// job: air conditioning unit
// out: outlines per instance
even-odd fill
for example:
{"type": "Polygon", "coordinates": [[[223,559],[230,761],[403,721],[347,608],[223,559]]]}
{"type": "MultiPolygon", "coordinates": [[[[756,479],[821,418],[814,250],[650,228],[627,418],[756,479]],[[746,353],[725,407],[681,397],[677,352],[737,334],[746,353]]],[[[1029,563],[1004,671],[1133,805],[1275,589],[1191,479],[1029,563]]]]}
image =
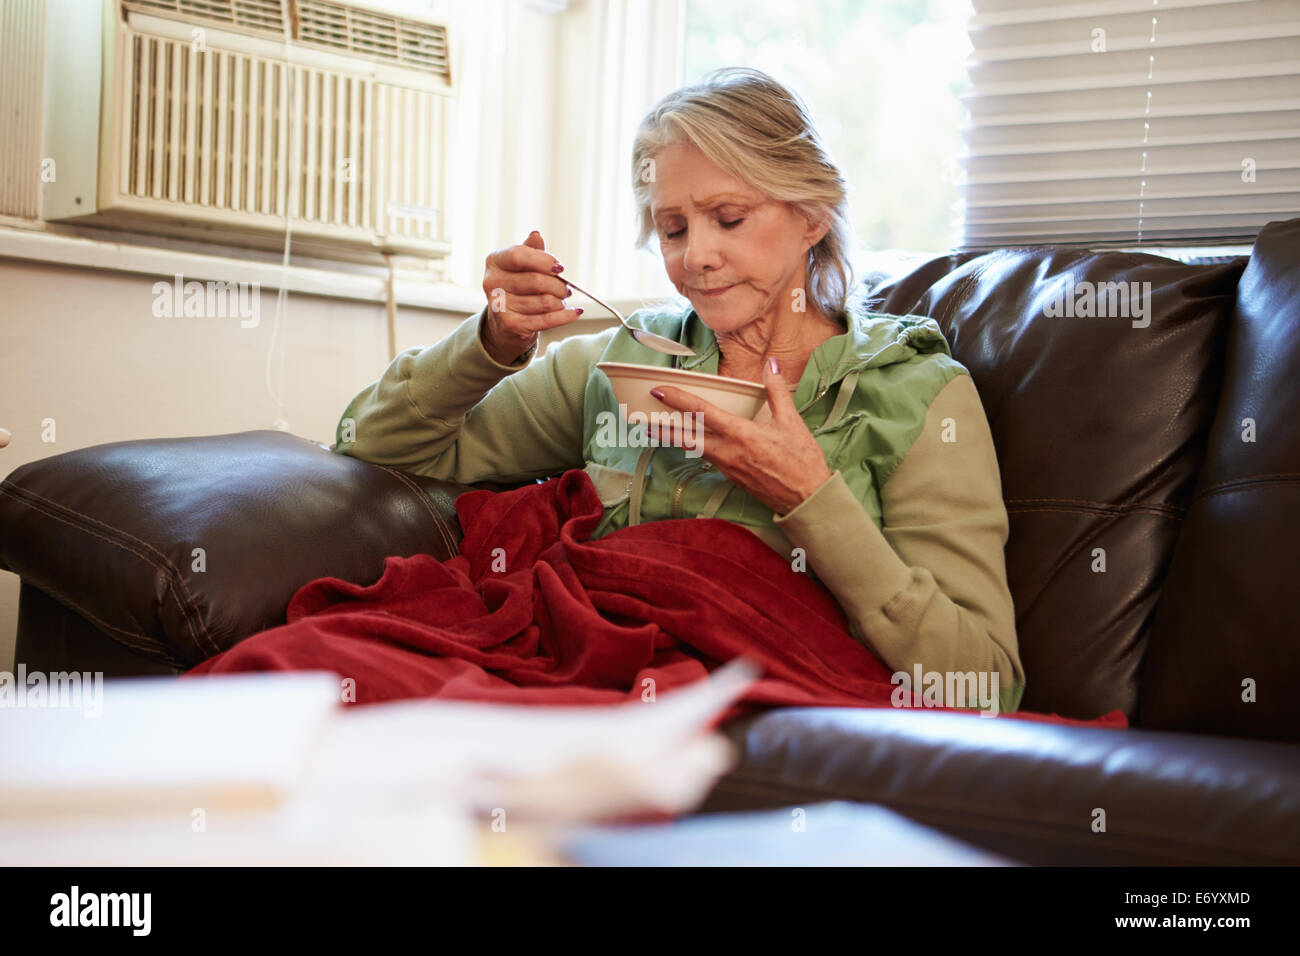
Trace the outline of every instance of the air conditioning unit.
{"type": "Polygon", "coordinates": [[[47,0],[45,149],[55,164],[54,176],[42,184],[42,217],[47,220],[112,226],[258,246],[279,243],[288,222],[298,248],[365,249],[441,258],[449,252],[447,175],[454,107],[447,28],[434,21],[394,15],[365,2],[326,0],[47,0]]]}

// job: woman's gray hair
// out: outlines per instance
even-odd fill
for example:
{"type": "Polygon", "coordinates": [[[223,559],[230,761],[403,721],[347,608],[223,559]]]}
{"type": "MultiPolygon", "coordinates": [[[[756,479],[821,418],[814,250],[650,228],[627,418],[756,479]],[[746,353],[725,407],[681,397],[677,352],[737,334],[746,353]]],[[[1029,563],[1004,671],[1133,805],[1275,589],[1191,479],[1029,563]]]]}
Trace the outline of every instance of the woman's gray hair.
{"type": "Polygon", "coordinates": [[[690,142],[718,167],[778,201],[786,202],[812,222],[830,222],[826,235],[808,252],[808,300],[827,316],[836,320],[846,307],[853,275],[850,257],[853,233],[849,215],[845,180],[823,146],[806,105],[799,96],[763,72],[751,68],[728,67],[711,72],[696,83],[667,94],[641,121],[633,145],[633,187],[640,227],[635,247],[644,249],[655,230],[650,201],[654,154],[671,143],[690,142]]]}

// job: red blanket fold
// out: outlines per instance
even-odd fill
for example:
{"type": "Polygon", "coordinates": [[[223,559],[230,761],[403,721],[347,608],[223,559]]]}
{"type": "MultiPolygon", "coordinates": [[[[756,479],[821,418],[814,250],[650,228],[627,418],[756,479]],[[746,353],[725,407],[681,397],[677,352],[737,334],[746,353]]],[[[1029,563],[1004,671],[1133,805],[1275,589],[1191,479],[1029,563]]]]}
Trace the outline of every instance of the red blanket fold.
{"type": "MultiPolygon", "coordinates": [[[[716,723],[771,705],[889,707],[897,695],[922,711],[920,695],[895,687],[882,661],[850,635],[844,614],[824,587],[800,572],[748,530],[718,518],[659,521],[614,532],[595,542],[586,540],[601,518],[603,509],[587,474],[576,469],[554,480],[502,493],[475,491],[456,500],[464,537],[460,554],[444,563],[428,555],[386,558],[382,577],[370,587],[326,577],[303,586],[289,603],[286,624],[255,635],[190,670],[186,676],[235,671],[324,669],[355,680],[356,703],[425,697],[498,702],[570,705],[619,703],[680,688],[740,654],[758,662],[764,675],[716,723]]],[[[1020,711],[1003,717],[1123,728],[1128,722],[1118,709],[1089,722],[1020,711]]]]}

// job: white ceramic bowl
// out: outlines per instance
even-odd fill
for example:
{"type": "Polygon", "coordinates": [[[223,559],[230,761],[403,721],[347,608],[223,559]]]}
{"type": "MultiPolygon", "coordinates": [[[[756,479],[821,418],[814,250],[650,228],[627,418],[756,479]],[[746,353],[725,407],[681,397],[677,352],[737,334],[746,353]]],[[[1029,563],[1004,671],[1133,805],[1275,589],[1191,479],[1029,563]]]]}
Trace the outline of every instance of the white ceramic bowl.
{"type": "Polygon", "coordinates": [[[626,406],[626,413],[641,412],[649,416],[655,413],[669,413],[675,410],[650,395],[650,389],[664,385],[678,387],[699,397],[728,412],[751,420],[765,404],[766,394],[764,386],[753,382],[691,371],[623,363],[601,362],[596,365],[609,377],[619,404],[626,406]]]}

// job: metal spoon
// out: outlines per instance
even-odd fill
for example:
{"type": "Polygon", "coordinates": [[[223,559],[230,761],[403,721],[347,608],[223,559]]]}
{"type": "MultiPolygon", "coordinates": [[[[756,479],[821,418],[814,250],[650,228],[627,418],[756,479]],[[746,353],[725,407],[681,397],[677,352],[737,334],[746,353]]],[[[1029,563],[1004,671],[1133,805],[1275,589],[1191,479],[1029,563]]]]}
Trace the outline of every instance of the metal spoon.
{"type": "Polygon", "coordinates": [[[569,287],[591,299],[611,312],[618,320],[624,329],[638,342],[650,348],[670,355],[687,356],[695,356],[695,351],[682,344],[652,332],[630,326],[627,320],[619,311],[578,286],[567,278],[560,277],[569,287]]]}

